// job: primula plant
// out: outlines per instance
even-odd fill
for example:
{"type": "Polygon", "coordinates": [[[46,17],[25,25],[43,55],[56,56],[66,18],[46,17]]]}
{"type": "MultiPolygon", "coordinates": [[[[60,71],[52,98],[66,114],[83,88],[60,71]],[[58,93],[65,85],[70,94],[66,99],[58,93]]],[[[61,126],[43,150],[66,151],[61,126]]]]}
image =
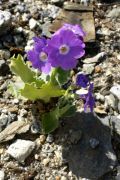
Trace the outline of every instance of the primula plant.
{"type": "Polygon", "coordinates": [[[59,123],[59,118],[67,116],[72,115],[75,110],[75,98],[77,93],[81,99],[85,102],[84,107],[85,112],[88,106],[92,112],[95,104],[93,94],[92,95],[93,87],[93,83],[90,82],[87,76],[79,72],[76,76],[76,82],[71,82],[71,70],[77,66],[78,61],[85,53],[85,45],[83,41],[83,37],[85,36],[85,33],[80,26],[76,25],[64,24],[63,27],[53,34],[50,39],[43,37],[34,37],[34,48],[25,53],[27,53],[27,57],[28,61],[25,62],[22,56],[18,55],[17,57],[13,56],[11,59],[11,63],[10,65],[11,71],[20,77],[18,83],[17,81],[11,86],[12,90],[17,97],[23,97],[26,99],[34,101],[40,101],[47,105],[48,103],[52,103],[51,99],[56,99],[53,107],[47,112],[40,114],[41,120],[42,129],[44,133],[49,133],[53,131],[58,127],[59,123]],[[82,90],[82,93],[79,91],[82,90]]]}

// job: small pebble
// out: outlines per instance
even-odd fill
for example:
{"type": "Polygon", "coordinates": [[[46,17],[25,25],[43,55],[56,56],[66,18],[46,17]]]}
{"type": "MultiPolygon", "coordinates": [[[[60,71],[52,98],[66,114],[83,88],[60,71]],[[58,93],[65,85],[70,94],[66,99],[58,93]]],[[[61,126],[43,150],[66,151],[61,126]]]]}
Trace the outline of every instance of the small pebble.
{"type": "Polygon", "coordinates": [[[43,165],[46,166],[47,166],[50,161],[51,160],[47,158],[43,160],[43,165]]]}
{"type": "Polygon", "coordinates": [[[36,155],[34,156],[36,160],[39,160],[39,155],[38,154],[34,154],[36,155]]]}
{"type": "Polygon", "coordinates": [[[56,176],[55,179],[56,180],[61,180],[60,176],[56,176]]]}
{"type": "Polygon", "coordinates": [[[94,149],[99,145],[99,141],[97,140],[98,139],[92,138],[89,140],[91,148],[94,149]]]}
{"type": "Polygon", "coordinates": [[[54,141],[53,135],[52,134],[48,134],[47,139],[46,137],[46,142],[51,143],[54,141]]]}
{"type": "Polygon", "coordinates": [[[63,176],[61,176],[61,180],[68,180],[67,177],[63,176]]]}
{"type": "Polygon", "coordinates": [[[46,140],[46,136],[44,135],[40,135],[40,140],[41,144],[44,144],[46,140]]]}
{"type": "Polygon", "coordinates": [[[35,28],[37,25],[37,21],[35,19],[31,18],[29,21],[29,26],[31,30],[35,28]]]}

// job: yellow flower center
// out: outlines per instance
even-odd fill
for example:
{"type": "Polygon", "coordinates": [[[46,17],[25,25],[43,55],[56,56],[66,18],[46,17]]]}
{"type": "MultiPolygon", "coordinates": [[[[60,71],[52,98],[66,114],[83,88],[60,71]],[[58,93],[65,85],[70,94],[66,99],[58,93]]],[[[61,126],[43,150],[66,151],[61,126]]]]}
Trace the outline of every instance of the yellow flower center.
{"type": "Polygon", "coordinates": [[[60,46],[59,50],[60,54],[63,54],[64,55],[68,53],[69,51],[69,47],[67,45],[64,45],[60,46]]]}
{"type": "Polygon", "coordinates": [[[48,58],[46,53],[45,52],[41,52],[39,56],[40,60],[44,62],[45,61],[47,61],[47,57],[48,58]]]}

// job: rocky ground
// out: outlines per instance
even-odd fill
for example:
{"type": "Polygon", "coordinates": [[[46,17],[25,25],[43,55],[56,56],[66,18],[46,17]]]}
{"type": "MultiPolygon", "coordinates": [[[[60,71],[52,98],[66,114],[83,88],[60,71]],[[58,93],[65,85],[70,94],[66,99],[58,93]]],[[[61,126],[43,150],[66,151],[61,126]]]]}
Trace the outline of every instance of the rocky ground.
{"type": "MultiPolygon", "coordinates": [[[[15,77],[9,70],[10,57],[14,54],[20,53],[26,57],[24,52],[30,48],[33,42],[32,37],[43,34],[49,37],[50,35],[49,28],[58,15],[63,6],[67,1],[63,0],[52,0],[48,1],[40,0],[23,0],[19,1],[15,0],[0,0],[0,180],[55,180],[120,180],[120,52],[120,6],[119,1],[106,1],[102,0],[96,1],[92,1],[94,8],[95,33],[96,37],[94,41],[86,42],[86,55],[82,60],[77,69],[77,71],[81,70],[88,74],[94,83],[94,90],[96,101],[95,111],[93,114],[89,113],[83,113],[83,108],[81,108],[81,102],[77,101],[78,111],[74,117],[62,120],[60,128],[52,134],[46,135],[39,134],[40,130],[39,119],[37,112],[38,109],[42,111],[42,105],[16,99],[9,93],[8,88],[9,83],[15,81],[15,77]]],[[[87,5],[87,0],[80,0],[86,7],[87,5]]]]}

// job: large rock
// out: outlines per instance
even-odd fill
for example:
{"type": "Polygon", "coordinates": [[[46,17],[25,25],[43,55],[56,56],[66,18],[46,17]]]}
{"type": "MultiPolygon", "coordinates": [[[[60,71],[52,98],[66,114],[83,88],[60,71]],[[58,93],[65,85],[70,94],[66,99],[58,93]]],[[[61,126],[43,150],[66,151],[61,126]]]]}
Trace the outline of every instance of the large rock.
{"type": "Polygon", "coordinates": [[[11,18],[12,16],[10,12],[6,11],[4,11],[0,10],[0,35],[2,35],[4,33],[10,28],[11,24],[11,18]]]}
{"type": "Polygon", "coordinates": [[[83,29],[86,33],[85,39],[84,37],[85,42],[90,42],[95,41],[95,28],[93,14],[93,6],[84,6],[79,4],[73,3],[68,2],[64,7],[64,9],[60,10],[59,13],[56,18],[53,22],[49,29],[50,32],[55,32],[65,23],[76,24],[81,25],[83,29]]]}
{"type": "Polygon", "coordinates": [[[67,160],[69,165],[69,170],[73,172],[77,177],[78,179],[80,178],[84,178],[92,180],[96,180],[101,177],[106,173],[110,171],[115,166],[116,162],[116,157],[111,144],[111,131],[109,127],[109,117],[108,117],[101,119],[91,113],[79,113],[78,111],[74,117],[68,118],[64,121],[65,125],[58,130],[58,136],[61,140],[66,135],[64,134],[68,134],[69,130],[73,132],[81,131],[82,132],[82,136],[77,143],[71,143],[69,146],[68,142],[69,138],[62,144],[63,146],[63,159],[67,160]],[[95,146],[91,146],[91,141],[92,143],[94,139],[95,144],[94,142],[95,146]]]}

